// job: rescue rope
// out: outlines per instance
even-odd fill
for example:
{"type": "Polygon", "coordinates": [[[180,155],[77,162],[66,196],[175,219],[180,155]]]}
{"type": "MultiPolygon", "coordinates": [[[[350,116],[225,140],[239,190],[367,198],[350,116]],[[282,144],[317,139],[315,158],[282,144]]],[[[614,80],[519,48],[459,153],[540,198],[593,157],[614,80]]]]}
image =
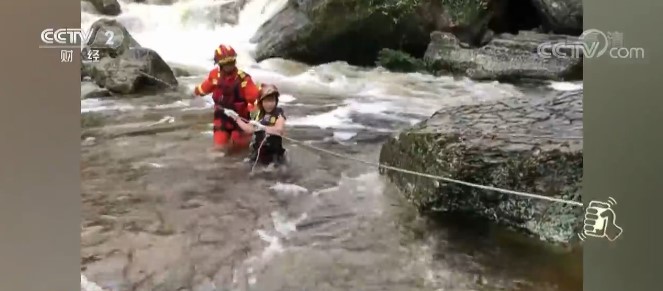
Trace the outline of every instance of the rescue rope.
{"type": "MultiPolygon", "coordinates": [[[[428,174],[410,170],[384,165],[380,163],[372,162],[360,159],[347,155],[341,154],[318,147],[306,143],[286,136],[280,135],[280,137],[291,142],[296,143],[317,151],[321,152],[340,158],[353,161],[364,164],[398,172],[409,174],[441,181],[463,185],[484,190],[530,198],[538,199],[567,204],[578,206],[584,206],[582,202],[551,197],[538,194],[529,193],[516,191],[478,184],[440,176],[428,174]]],[[[242,121],[249,122],[246,118],[239,117],[242,121]]]]}
{"type": "Polygon", "coordinates": [[[251,173],[253,173],[257,164],[260,159],[260,156],[261,150],[266,141],[269,136],[270,135],[265,134],[265,136],[261,142],[257,150],[256,156],[256,160],[255,160],[253,165],[251,169],[251,173]]]}
{"type": "MultiPolygon", "coordinates": [[[[566,136],[544,135],[516,134],[504,133],[504,134],[495,132],[496,133],[480,134],[476,136],[491,138],[501,137],[520,138],[542,139],[555,140],[582,140],[585,138],[582,136],[566,136]]],[[[396,129],[397,130],[383,129],[378,129],[374,132],[383,133],[389,133],[418,134],[435,134],[438,132],[424,131],[408,131],[396,129]]]]}
{"type": "Polygon", "coordinates": [[[171,84],[156,77],[139,70],[138,73],[148,78],[163,84],[164,85],[165,85],[172,90],[176,91],[177,87],[171,84]]]}
{"type": "MultiPolygon", "coordinates": [[[[440,176],[423,173],[395,167],[384,165],[380,163],[372,162],[360,159],[347,155],[340,154],[293,139],[285,136],[280,136],[284,139],[302,145],[311,149],[344,159],[389,170],[418,176],[466,186],[484,190],[530,198],[550,201],[578,206],[583,206],[582,202],[557,198],[536,194],[516,191],[478,184],[440,176]]],[[[508,136],[515,137],[545,138],[560,139],[565,139],[582,140],[584,137],[572,136],[562,137],[529,135],[521,134],[512,134],[508,136]]],[[[176,88],[168,83],[146,73],[139,71],[139,73],[149,78],[162,83],[171,88],[176,88]]],[[[260,151],[267,137],[265,137],[258,149],[258,156],[252,168],[252,173],[255,168],[259,159],[260,151]]],[[[248,123],[251,122],[244,118],[239,118],[248,123]]],[[[424,132],[419,133],[424,135],[424,132]]]]}
{"type": "Polygon", "coordinates": [[[337,153],[318,147],[284,136],[281,137],[284,139],[302,145],[311,149],[344,159],[351,160],[360,163],[398,172],[424,177],[436,180],[463,185],[480,189],[513,195],[544,200],[568,204],[578,206],[583,206],[582,202],[557,198],[536,194],[522,192],[505,189],[468,182],[440,176],[423,173],[400,168],[385,165],[360,159],[347,155],[337,153]]]}

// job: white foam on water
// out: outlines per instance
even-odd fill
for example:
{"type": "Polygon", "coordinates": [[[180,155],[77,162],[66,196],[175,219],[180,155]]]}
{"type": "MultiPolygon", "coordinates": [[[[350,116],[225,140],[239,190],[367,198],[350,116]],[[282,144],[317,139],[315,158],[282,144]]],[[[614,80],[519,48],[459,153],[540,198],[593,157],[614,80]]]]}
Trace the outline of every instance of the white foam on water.
{"type": "Polygon", "coordinates": [[[334,139],[340,141],[347,141],[351,139],[357,135],[357,132],[345,131],[334,131],[333,136],[334,139]]]}
{"type": "Polygon", "coordinates": [[[165,166],[163,164],[155,163],[149,163],[149,165],[155,168],[164,168],[165,166]]]}
{"type": "Polygon", "coordinates": [[[189,103],[186,102],[182,100],[179,100],[169,104],[157,105],[153,107],[156,109],[167,109],[180,108],[184,108],[189,107],[189,103]]]}
{"type": "MultiPolygon", "coordinates": [[[[512,86],[495,82],[479,83],[466,79],[457,80],[451,77],[439,77],[415,73],[406,74],[390,72],[382,68],[367,69],[355,67],[343,62],[334,62],[311,67],[298,62],[282,59],[269,59],[257,63],[252,56],[256,45],[249,41],[262,24],[284,7],[288,0],[251,0],[240,13],[238,25],[220,25],[215,23],[214,14],[226,1],[200,0],[183,0],[170,5],[153,5],[121,1],[123,13],[114,18],[125,25],[129,31],[141,45],[154,49],[168,62],[207,70],[212,68],[212,52],[221,43],[232,45],[238,53],[238,66],[252,75],[257,82],[273,83],[284,91],[297,93],[282,95],[281,102],[289,103],[308,94],[338,96],[351,101],[329,112],[296,118],[292,116],[288,123],[292,125],[317,126],[323,128],[364,128],[359,124],[352,124],[351,114],[382,114],[389,118],[389,111],[428,116],[441,107],[470,102],[477,102],[519,94],[512,86]]],[[[157,108],[181,107],[185,110],[203,110],[211,107],[211,98],[207,97],[207,105],[200,108],[185,107],[183,102],[163,105],[157,108]]],[[[81,12],[82,27],[86,28],[103,16],[81,12]]],[[[204,75],[180,78],[182,84],[192,90],[204,75]]],[[[416,123],[419,119],[405,119],[410,123],[416,123]]]]}
{"type": "Polygon", "coordinates": [[[277,183],[270,187],[270,189],[279,193],[297,196],[297,195],[301,194],[305,194],[309,192],[308,189],[305,188],[301,186],[294,184],[290,184],[278,182],[277,183]]]}
{"type": "Polygon", "coordinates": [[[318,196],[322,194],[330,193],[338,191],[340,189],[339,186],[336,186],[332,187],[326,188],[318,190],[317,190],[312,193],[312,196],[318,196]]]}
{"type": "Polygon", "coordinates": [[[125,104],[117,101],[96,99],[92,98],[88,99],[81,100],[81,113],[99,112],[110,111],[131,111],[137,109],[135,106],[129,104],[125,104]]]}
{"type": "Polygon", "coordinates": [[[552,82],[547,86],[550,88],[557,91],[574,91],[581,90],[584,88],[584,84],[581,82],[552,82]]]}
{"type": "MultiPolygon", "coordinates": [[[[258,28],[282,8],[288,0],[255,0],[249,1],[239,15],[239,24],[234,26],[217,24],[214,13],[221,9],[220,6],[232,1],[189,0],[183,0],[170,5],[154,5],[138,3],[131,1],[120,1],[122,8],[122,13],[115,17],[102,16],[108,18],[113,18],[124,25],[132,35],[142,46],[155,49],[165,61],[212,69],[213,51],[222,43],[232,45],[238,53],[238,66],[247,67],[255,63],[251,55],[255,45],[250,43],[250,39],[258,28]]],[[[82,28],[88,29],[92,23],[103,17],[81,11],[82,28]]]]}
{"type": "Polygon", "coordinates": [[[286,216],[276,211],[271,213],[273,224],[276,231],[284,237],[288,237],[289,235],[297,230],[296,225],[305,220],[309,216],[305,212],[295,219],[288,220],[286,216]]]}
{"type": "Polygon", "coordinates": [[[279,99],[279,103],[290,103],[296,100],[297,99],[293,96],[288,94],[281,94],[278,99],[279,99]]]}
{"type": "Polygon", "coordinates": [[[105,290],[95,283],[91,281],[89,281],[85,275],[81,273],[81,291],[105,291],[105,290]]]}
{"type": "Polygon", "coordinates": [[[268,245],[263,251],[261,255],[261,259],[263,262],[271,260],[274,256],[283,252],[284,248],[278,236],[269,235],[266,231],[262,230],[257,230],[256,232],[260,238],[264,241],[268,243],[268,245]]]}
{"type": "Polygon", "coordinates": [[[155,122],[148,125],[148,127],[151,126],[153,126],[161,124],[166,124],[174,123],[175,121],[175,117],[170,116],[166,116],[164,117],[158,121],[155,122]]]}
{"type": "Polygon", "coordinates": [[[310,115],[298,118],[292,118],[288,122],[288,126],[304,126],[311,125],[316,126],[322,129],[333,128],[351,128],[360,129],[364,127],[357,124],[352,124],[350,117],[352,110],[349,106],[342,106],[334,109],[328,112],[316,115],[310,115]]]}

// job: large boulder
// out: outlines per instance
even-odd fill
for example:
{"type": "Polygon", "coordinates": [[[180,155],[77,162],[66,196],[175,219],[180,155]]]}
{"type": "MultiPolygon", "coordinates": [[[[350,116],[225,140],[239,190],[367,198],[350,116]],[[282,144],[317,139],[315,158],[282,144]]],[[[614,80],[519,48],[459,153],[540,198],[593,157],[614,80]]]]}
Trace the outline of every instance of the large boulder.
{"type": "Polygon", "coordinates": [[[502,34],[494,37],[485,45],[479,48],[465,47],[452,33],[438,32],[431,33],[431,41],[424,56],[424,60],[432,71],[444,71],[466,76],[478,80],[498,80],[509,81],[525,79],[538,80],[569,80],[582,79],[582,58],[562,58],[542,56],[538,52],[538,46],[543,43],[550,42],[567,42],[578,41],[576,37],[557,35],[552,35],[523,31],[516,35],[502,34]]]}
{"type": "MultiPolygon", "coordinates": [[[[380,155],[380,162],[385,165],[464,181],[472,183],[580,202],[583,173],[583,144],[582,140],[583,112],[582,91],[558,95],[532,98],[521,97],[480,104],[444,108],[425,121],[391,139],[383,145],[380,155]]],[[[526,233],[533,234],[546,241],[558,243],[573,243],[582,223],[583,207],[500,193],[393,171],[383,171],[414,205],[426,213],[437,212],[464,214],[485,219],[526,233]]]]}
{"type": "Polygon", "coordinates": [[[104,15],[115,16],[121,14],[121,6],[117,0],[82,0],[92,4],[96,10],[98,12],[104,15]]]}
{"type": "Polygon", "coordinates": [[[547,29],[556,33],[564,34],[579,35],[582,33],[583,27],[583,9],[582,0],[531,0],[542,16],[544,25],[547,29]]]}
{"type": "Polygon", "coordinates": [[[370,0],[290,0],[284,8],[262,26],[251,40],[257,44],[256,59],[261,60],[274,57],[293,59],[309,63],[322,63],[339,60],[343,60],[353,64],[373,65],[380,50],[384,48],[399,49],[418,57],[422,56],[428,43],[430,31],[438,30],[453,31],[459,35],[466,35],[469,40],[487,25],[490,14],[484,3],[488,0],[455,1],[451,0],[409,0],[378,3],[370,0]]]}
{"type": "MultiPolygon", "coordinates": [[[[105,47],[95,44],[94,49],[98,49],[100,59],[96,62],[83,63],[81,67],[81,78],[89,77],[99,86],[117,94],[149,93],[160,90],[177,88],[178,83],[173,71],[165,61],[154,50],[142,47],[129,33],[123,25],[114,20],[102,19],[92,24],[93,38],[96,44],[105,43],[105,39],[102,35],[106,31],[113,31],[116,36],[116,45],[112,47],[105,47]]],[[[82,53],[84,57],[91,50],[85,49],[82,53]]]]}
{"type": "Polygon", "coordinates": [[[139,48],[141,46],[131,35],[123,24],[113,19],[102,18],[94,22],[90,27],[92,43],[90,46],[99,51],[99,57],[117,57],[132,48],[139,48]],[[112,34],[112,37],[109,41],[109,36],[107,36],[112,34]]]}
{"type": "Polygon", "coordinates": [[[155,51],[148,48],[132,48],[116,58],[107,57],[102,59],[97,63],[93,64],[90,76],[98,86],[105,88],[114,93],[125,94],[152,92],[164,89],[173,89],[177,87],[178,82],[172,70],[162,58],[155,51]]]}

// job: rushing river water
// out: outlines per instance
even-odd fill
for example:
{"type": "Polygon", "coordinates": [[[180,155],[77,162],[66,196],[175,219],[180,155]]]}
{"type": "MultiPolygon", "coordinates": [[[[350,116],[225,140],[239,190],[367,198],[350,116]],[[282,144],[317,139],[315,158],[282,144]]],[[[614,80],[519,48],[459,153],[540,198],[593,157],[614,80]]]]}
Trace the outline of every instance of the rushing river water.
{"type": "MultiPolygon", "coordinates": [[[[435,224],[420,218],[374,168],[329,156],[291,143],[287,146],[291,163],[290,172],[251,175],[241,156],[220,157],[210,153],[211,129],[204,109],[190,108],[185,96],[169,95],[132,99],[82,99],[81,113],[103,113],[107,131],[136,128],[155,123],[200,121],[156,134],[128,135],[84,140],[82,144],[83,234],[82,258],[87,278],[108,290],[399,290],[582,290],[581,256],[542,247],[498,228],[448,217],[437,219],[435,224]]],[[[289,136],[333,151],[376,162],[381,142],[392,132],[420,121],[441,107],[481,102],[525,94],[553,94],[557,91],[582,89],[582,84],[558,83],[527,89],[505,84],[412,74],[391,73],[380,69],[357,68],[340,62],[311,67],[287,60],[274,59],[257,63],[250,57],[254,46],[248,41],[260,24],[274,14],[287,1],[253,0],[241,11],[239,25],[219,27],[206,15],[224,1],[194,0],[165,5],[123,3],[123,13],[117,18],[142,45],[156,50],[168,63],[186,66],[198,75],[179,79],[183,85],[192,88],[211,67],[212,52],[221,42],[233,45],[240,53],[239,65],[258,81],[274,83],[285,92],[280,102],[288,114],[289,136]]],[[[82,12],[82,26],[86,28],[100,16],[82,12]]]]}

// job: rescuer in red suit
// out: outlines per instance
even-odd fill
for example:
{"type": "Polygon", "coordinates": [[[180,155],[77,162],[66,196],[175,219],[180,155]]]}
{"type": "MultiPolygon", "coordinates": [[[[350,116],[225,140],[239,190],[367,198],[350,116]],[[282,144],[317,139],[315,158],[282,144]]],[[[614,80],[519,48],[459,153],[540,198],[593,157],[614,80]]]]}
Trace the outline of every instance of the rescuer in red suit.
{"type": "Polygon", "coordinates": [[[207,78],[195,88],[194,93],[196,97],[204,96],[211,93],[215,104],[214,117],[213,121],[214,129],[214,145],[215,149],[226,151],[233,149],[239,149],[248,148],[252,135],[243,131],[234,120],[233,116],[228,116],[224,111],[225,108],[233,111],[240,117],[249,121],[251,112],[260,93],[260,88],[253,81],[249,75],[239,70],[236,66],[236,61],[237,55],[235,51],[232,47],[225,45],[221,45],[215,50],[214,59],[216,66],[209,74],[207,78]]]}

